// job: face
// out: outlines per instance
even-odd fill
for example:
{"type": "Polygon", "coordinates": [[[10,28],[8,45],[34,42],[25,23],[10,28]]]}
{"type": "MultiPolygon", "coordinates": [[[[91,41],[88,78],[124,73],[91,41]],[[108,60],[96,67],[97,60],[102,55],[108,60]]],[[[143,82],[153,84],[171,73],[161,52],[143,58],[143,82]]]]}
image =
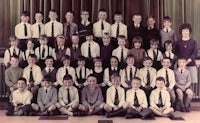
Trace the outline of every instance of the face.
{"type": "Polygon", "coordinates": [[[144,66],[147,67],[151,67],[152,65],[152,61],[150,60],[145,60],[143,63],[144,66]]]}
{"type": "Polygon", "coordinates": [[[163,59],[162,64],[163,68],[167,69],[168,68],[171,66],[171,63],[169,59],[163,59]]]}
{"type": "Polygon", "coordinates": [[[27,49],[31,50],[32,48],[33,50],[34,43],[33,45],[32,41],[29,40],[27,43],[27,49]]]}
{"type": "Polygon", "coordinates": [[[57,40],[57,45],[61,47],[62,46],[64,46],[65,42],[66,41],[62,38],[57,38],[56,42],[57,40]]]}
{"type": "Polygon", "coordinates": [[[139,15],[134,15],[133,18],[134,23],[136,24],[140,24],[140,23],[142,19],[143,18],[139,15]]]}
{"type": "Polygon", "coordinates": [[[97,60],[94,64],[94,67],[99,68],[103,67],[102,66],[102,62],[98,61],[97,60]]]}
{"type": "Polygon", "coordinates": [[[78,62],[78,66],[83,67],[85,66],[85,61],[83,60],[79,61],[78,62]]]}
{"type": "Polygon", "coordinates": [[[130,57],[128,58],[127,58],[126,62],[128,66],[133,66],[135,61],[134,58],[130,57]]]}
{"type": "Polygon", "coordinates": [[[81,14],[81,19],[84,20],[88,20],[89,16],[89,12],[85,11],[84,10],[81,14]]]}
{"type": "Polygon", "coordinates": [[[150,45],[151,49],[157,49],[158,47],[158,45],[156,44],[152,44],[150,45]]]}
{"type": "Polygon", "coordinates": [[[65,16],[65,17],[67,21],[68,22],[72,22],[74,17],[74,15],[72,14],[73,13],[67,12],[65,16]]]}
{"type": "Polygon", "coordinates": [[[187,38],[189,38],[190,37],[190,33],[189,29],[183,29],[182,32],[182,37],[187,38]]]}
{"type": "Polygon", "coordinates": [[[70,60],[69,59],[65,59],[63,62],[64,66],[67,67],[70,65],[70,60]]]}
{"type": "Polygon", "coordinates": [[[116,23],[120,23],[121,22],[123,18],[122,19],[122,15],[116,15],[115,14],[114,19],[116,23]]]}
{"type": "Polygon", "coordinates": [[[116,88],[120,86],[120,77],[114,77],[111,81],[113,86],[116,88]]]}
{"type": "Polygon", "coordinates": [[[44,39],[40,39],[40,45],[43,46],[47,44],[47,39],[46,38],[44,39]]]}
{"type": "Polygon", "coordinates": [[[152,27],[153,25],[154,27],[155,21],[153,18],[148,18],[147,25],[152,27]]]}
{"type": "Polygon", "coordinates": [[[63,85],[68,88],[72,86],[73,85],[73,81],[71,79],[69,80],[63,80],[63,85]]]}
{"type": "Polygon", "coordinates": [[[162,89],[165,85],[164,81],[158,81],[157,79],[156,83],[156,87],[159,89],[162,89]]]}
{"type": "Polygon", "coordinates": [[[29,19],[29,17],[24,15],[21,16],[21,20],[23,23],[27,23],[29,19]]]}
{"type": "Polygon", "coordinates": [[[163,23],[164,27],[166,28],[170,28],[172,24],[170,21],[165,20],[163,23]]]}
{"type": "Polygon", "coordinates": [[[43,81],[44,87],[48,88],[51,87],[52,83],[47,81],[43,81]]]}
{"type": "Polygon", "coordinates": [[[133,79],[131,84],[133,89],[136,89],[134,90],[139,89],[140,85],[141,85],[139,80],[133,79]]]}
{"type": "Polygon", "coordinates": [[[103,44],[106,46],[108,46],[110,43],[110,36],[106,36],[108,35],[102,37],[104,38],[101,40],[103,40],[103,44]]]}
{"type": "Polygon", "coordinates": [[[110,62],[111,66],[115,68],[118,67],[118,60],[115,58],[111,58],[110,62]]]}
{"type": "Polygon", "coordinates": [[[172,44],[167,44],[165,45],[166,47],[166,51],[172,51],[172,48],[173,50],[172,44]]]}
{"type": "Polygon", "coordinates": [[[124,47],[126,43],[125,39],[119,38],[118,39],[118,44],[120,47],[124,47]]]}
{"type": "Polygon", "coordinates": [[[10,42],[11,47],[17,47],[18,45],[18,40],[15,40],[10,42]]]}
{"type": "Polygon", "coordinates": [[[179,60],[178,61],[178,66],[181,68],[185,68],[186,64],[186,60],[181,60],[183,59],[179,60]]]}
{"type": "Polygon", "coordinates": [[[19,65],[19,60],[13,57],[11,57],[11,59],[10,63],[12,67],[15,67],[19,65]]]}
{"type": "Polygon", "coordinates": [[[56,12],[54,12],[50,11],[49,13],[49,17],[51,21],[55,21],[56,20],[58,16],[56,12]]]}
{"type": "Polygon", "coordinates": [[[37,13],[36,12],[35,17],[36,22],[42,22],[43,18],[43,15],[41,13],[37,13]]]}
{"type": "Polygon", "coordinates": [[[90,42],[93,41],[93,36],[91,35],[87,36],[86,35],[86,40],[90,42]]]}
{"type": "Polygon", "coordinates": [[[79,41],[79,37],[77,36],[73,36],[71,37],[72,43],[72,44],[77,45],[78,45],[79,41]]]}
{"type": "Polygon", "coordinates": [[[17,86],[20,91],[21,91],[25,90],[26,86],[26,85],[25,81],[21,80],[20,79],[17,83],[17,86]]]}
{"type": "Polygon", "coordinates": [[[29,56],[28,59],[28,64],[31,66],[35,65],[36,61],[36,59],[29,56]]]}
{"type": "Polygon", "coordinates": [[[98,16],[100,21],[101,19],[102,21],[106,20],[107,16],[107,13],[105,12],[101,12],[103,11],[99,12],[98,16]]]}
{"type": "Polygon", "coordinates": [[[52,67],[53,65],[53,59],[46,59],[45,61],[46,67],[52,67]]]}
{"type": "Polygon", "coordinates": [[[134,48],[138,49],[141,48],[141,43],[139,42],[135,42],[134,44],[134,48]]]}
{"type": "Polygon", "coordinates": [[[96,87],[97,80],[96,77],[89,76],[91,77],[88,77],[87,81],[89,86],[93,88],[96,87]]]}

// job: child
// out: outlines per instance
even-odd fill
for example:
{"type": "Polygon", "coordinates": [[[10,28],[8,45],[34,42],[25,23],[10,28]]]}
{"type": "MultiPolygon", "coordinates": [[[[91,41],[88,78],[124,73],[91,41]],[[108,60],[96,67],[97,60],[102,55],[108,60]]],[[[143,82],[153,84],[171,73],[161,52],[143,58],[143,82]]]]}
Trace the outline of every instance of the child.
{"type": "Polygon", "coordinates": [[[45,34],[47,35],[48,39],[48,46],[53,47],[55,47],[54,37],[58,37],[56,36],[63,34],[63,24],[57,21],[58,16],[56,10],[53,10],[53,9],[49,11],[49,15],[48,16],[50,20],[49,22],[45,24],[45,34]]]}
{"type": "Polygon", "coordinates": [[[174,71],[169,68],[171,65],[171,60],[169,58],[165,58],[162,60],[162,64],[163,68],[158,71],[157,72],[156,78],[157,77],[161,77],[165,78],[165,83],[166,89],[169,93],[171,98],[171,103],[174,104],[175,102],[175,96],[174,87],[176,82],[175,78],[174,71]]]}
{"type": "Polygon", "coordinates": [[[120,68],[123,69],[125,66],[125,60],[127,56],[128,50],[125,46],[126,46],[126,37],[123,35],[119,35],[117,39],[118,41],[118,47],[117,48],[113,50],[112,55],[112,56],[116,56],[119,60],[120,64],[120,68]]]}
{"type": "Polygon", "coordinates": [[[41,35],[45,34],[45,27],[42,21],[43,21],[43,16],[42,12],[36,12],[35,14],[35,18],[36,22],[32,25],[31,26],[31,31],[32,39],[34,44],[34,48],[35,50],[38,46],[39,48],[40,43],[39,45],[39,39],[40,35],[41,35]]]}
{"type": "Polygon", "coordinates": [[[39,38],[40,46],[41,47],[36,48],[35,51],[36,57],[37,55],[38,63],[37,62],[38,66],[42,67],[41,68],[42,70],[45,66],[45,63],[44,62],[46,57],[50,55],[54,57],[55,59],[55,51],[54,53],[53,48],[48,46],[47,43],[47,35],[40,35],[40,40],[39,38]]]}
{"type": "Polygon", "coordinates": [[[113,74],[112,74],[111,78],[112,86],[107,89],[106,96],[107,100],[106,98],[106,104],[104,106],[104,110],[107,112],[106,115],[107,118],[117,116],[124,116],[126,111],[124,110],[128,108],[124,106],[125,102],[125,93],[123,88],[121,87],[120,86],[120,78],[119,74],[115,73],[113,74]]]}
{"type": "Polygon", "coordinates": [[[140,69],[139,73],[140,73],[141,82],[141,86],[140,88],[146,93],[148,102],[149,102],[149,97],[152,90],[154,86],[153,84],[153,80],[156,76],[156,72],[157,72],[155,68],[152,67],[152,59],[149,57],[145,57],[143,63],[144,67],[140,69]]]}
{"type": "Polygon", "coordinates": [[[89,18],[89,11],[85,10],[83,10],[82,12],[81,10],[81,14],[80,17],[81,15],[81,20],[79,24],[78,25],[78,31],[80,38],[80,43],[79,41],[80,47],[82,43],[86,41],[85,37],[87,33],[88,32],[92,32],[93,24],[88,20],[89,18]]]}
{"type": "Polygon", "coordinates": [[[56,88],[51,85],[53,85],[51,80],[51,76],[49,75],[45,75],[43,79],[43,85],[40,89],[39,87],[37,99],[37,104],[34,103],[30,106],[32,106],[33,110],[38,111],[40,111],[39,115],[53,115],[53,111],[56,109],[56,105],[55,105],[57,102],[57,92],[56,88]]]}
{"type": "Polygon", "coordinates": [[[144,28],[141,24],[142,19],[142,15],[139,13],[135,13],[133,16],[132,21],[133,19],[133,23],[129,26],[128,25],[127,31],[128,29],[128,34],[129,48],[131,48],[133,46],[132,41],[135,36],[139,36],[143,38],[144,34],[143,35],[144,31],[144,28]]]}
{"type": "Polygon", "coordinates": [[[64,36],[62,35],[58,35],[56,38],[56,42],[57,44],[53,52],[55,53],[55,58],[56,62],[55,60],[55,65],[57,69],[61,67],[62,67],[62,58],[65,54],[66,55],[70,56],[71,54],[70,49],[67,47],[65,47],[65,41],[66,41],[64,36]]]}
{"type": "Polygon", "coordinates": [[[56,88],[60,88],[58,87],[63,85],[63,77],[68,74],[72,76],[73,80],[74,83],[76,79],[75,73],[75,69],[74,68],[70,66],[70,56],[66,55],[65,56],[64,55],[62,59],[63,65],[63,67],[60,67],[57,72],[56,77],[57,82],[54,83],[55,86],[59,86],[56,88]]]}
{"type": "Polygon", "coordinates": [[[132,42],[133,46],[132,49],[129,50],[127,54],[128,55],[133,55],[135,59],[135,61],[134,66],[140,69],[141,68],[143,67],[142,63],[144,58],[146,54],[145,50],[142,48],[143,40],[141,37],[137,36],[135,37],[134,37],[132,42]]]}
{"type": "Polygon", "coordinates": [[[131,82],[134,77],[138,77],[139,75],[139,69],[137,69],[134,65],[135,60],[133,55],[128,55],[126,59],[127,67],[122,70],[121,75],[121,82],[122,86],[126,89],[124,90],[127,90],[131,88],[131,82]]]}
{"type": "Polygon", "coordinates": [[[157,77],[156,80],[156,86],[157,88],[151,92],[150,99],[150,108],[154,113],[155,114],[159,116],[165,117],[168,116],[173,117],[172,113],[174,112],[174,109],[171,107],[170,98],[169,92],[165,89],[165,79],[162,77],[157,77]]]}
{"type": "Polygon", "coordinates": [[[165,51],[163,55],[163,57],[167,57],[171,59],[172,65],[171,64],[170,69],[174,70],[175,65],[177,60],[177,56],[173,53],[173,41],[169,40],[167,40],[167,42],[166,40],[164,44],[165,48],[165,51]]]}
{"type": "Polygon", "coordinates": [[[159,41],[155,39],[151,39],[153,40],[150,40],[150,48],[151,49],[147,50],[147,56],[152,58],[153,62],[153,65],[152,66],[157,70],[158,70],[162,67],[161,64],[161,60],[163,59],[162,52],[158,49],[159,41]]]}
{"type": "Polygon", "coordinates": [[[74,68],[78,66],[77,63],[78,59],[77,61],[78,57],[82,56],[81,55],[81,47],[79,46],[81,46],[79,42],[79,35],[77,34],[73,34],[71,38],[72,42],[72,46],[70,46],[71,58],[71,66],[75,67],[74,68]]]}
{"type": "Polygon", "coordinates": [[[10,48],[6,49],[6,50],[4,54],[4,63],[6,67],[9,67],[11,65],[9,63],[11,59],[11,56],[15,56],[13,55],[20,57],[21,57],[21,51],[18,47],[17,49],[18,44],[18,40],[16,36],[10,36],[9,39],[10,48]]]}
{"type": "Polygon", "coordinates": [[[183,112],[189,112],[190,110],[189,106],[193,96],[193,92],[190,88],[192,82],[190,72],[187,68],[186,70],[186,59],[183,58],[181,59],[182,58],[178,59],[178,68],[174,71],[175,75],[176,82],[175,86],[175,90],[178,96],[179,102],[180,100],[181,107],[180,111],[183,112]],[[185,97],[187,98],[184,98],[185,97]]]}
{"type": "Polygon", "coordinates": [[[127,113],[125,117],[126,119],[133,118],[140,118],[144,119],[148,117],[153,117],[151,109],[148,108],[148,105],[146,96],[143,90],[140,89],[141,81],[141,79],[137,77],[134,77],[132,80],[131,84],[132,88],[131,89],[127,91],[126,96],[126,101],[129,105],[129,107],[127,111],[127,113]]]}
{"type": "Polygon", "coordinates": [[[27,83],[25,78],[19,78],[17,82],[17,87],[18,89],[14,91],[13,90],[12,98],[13,96],[12,104],[11,102],[8,106],[8,111],[6,113],[7,116],[19,115],[19,116],[23,115],[28,116],[30,111],[31,111],[31,100],[33,96],[31,92],[26,89],[27,83]]]}
{"type": "Polygon", "coordinates": [[[19,44],[18,46],[20,50],[24,51],[26,47],[26,40],[31,38],[31,24],[27,21],[29,21],[30,13],[27,11],[23,11],[21,14],[20,18],[21,22],[15,26],[15,35],[19,40],[19,44]]]}
{"type": "Polygon", "coordinates": [[[19,67],[19,58],[16,56],[12,56],[11,58],[10,65],[11,65],[7,70],[6,68],[5,75],[5,82],[6,84],[9,88],[9,93],[11,93],[10,97],[10,101],[12,101],[11,96],[13,91],[17,89],[17,82],[20,77],[22,77],[23,73],[23,69],[19,67]]]}
{"type": "Polygon", "coordinates": [[[100,53],[100,57],[102,58],[103,62],[103,67],[105,68],[109,67],[109,62],[112,55],[112,52],[114,48],[113,47],[110,41],[111,41],[111,38],[109,33],[104,33],[102,40],[103,40],[103,45],[101,46],[100,53]]]}
{"type": "Polygon", "coordinates": [[[57,103],[56,104],[57,108],[59,109],[61,113],[66,114],[70,116],[73,116],[73,112],[78,108],[79,104],[79,98],[78,91],[76,87],[72,86],[73,84],[73,79],[71,75],[65,75],[63,78],[63,83],[62,87],[60,87],[58,94],[58,98],[59,102],[57,103]]]}
{"type": "Polygon", "coordinates": [[[87,79],[88,85],[83,88],[82,93],[82,97],[81,95],[82,99],[81,100],[82,104],[80,104],[79,109],[80,111],[81,109],[81,115],[88,115],[101,114],[99,113],[103,110],[105,103],[102,101],[104,100],[102,94],[102,92],[99,86],[97,86],[97,78],[92,74],[90,74],[87,79]]]}
{"type": "Polygon", "coordinates": [[[42,74],[43,76],[50,75],[51,77],[51,82],[53,82],[53,85],[56,81],[56,77],[57,69],[53,67],[54,62],[54,58],[51,56],[47,56],[45,60],[45,63],[46,67],[42,70],[42,74]]]}
{"type": "Polygon", "coordinates": [[[169,16],[165,16],[163,19],[163,29],[160,30],[161,41],[161,45],[164,50],[164,42],[168,40],[174,41],[172,42],[175,43],[175,42],[177,39],[177,37],[174,29],[172,29],[171,25],[172,27],[172,20],[169,16]]]}

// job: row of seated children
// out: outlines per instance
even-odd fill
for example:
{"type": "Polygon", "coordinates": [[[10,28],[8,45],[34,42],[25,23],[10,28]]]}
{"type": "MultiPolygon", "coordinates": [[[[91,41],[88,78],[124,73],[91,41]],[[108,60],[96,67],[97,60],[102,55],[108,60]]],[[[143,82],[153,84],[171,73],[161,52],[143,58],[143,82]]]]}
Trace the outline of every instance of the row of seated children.
{"type": "MultiPolygon", "coordinates": [[[[89,83],[86,80],[89,74],[93,73],[97,79],[97,83],[102,89],[104,100],[106,96],[106,92],[107,88],[111,86],[111,80],[110,76],[116,72],[121,76],[120,84],[126,91],[131,88],[131,82],[132,78],[137,77],[141,78],[141,88],[144,90],[148,98],[153,88],[155,88],[155,78],[160,76],[166,79],[165,84],[169,93],[170,93],[172,105],[175,103],[176,96],[174,90],[174,88],[180,98],[177,98],[182,102],[182,98],[183,94],[187,94],[188,102],[192,100],[193,93],[190,88],[191,84],[191,80],[190,73],[186,68],[186,63],[185,59],[179,59],[178,64],[179,68],[174,71],[169,68],[171,64],[171,60],[166,57],[162,61],[163,68],[157,71],[152,67],[152,59],[149,57],[145,58],[143,63],[145,67],[140,69],[134,68],[134,57],[131,55],[128,56],[126,60],[127,66],[125,69],[120,70],[118,66],[118,61],[117,57],[112,57],[110,61],[111,67],[104,70],[102,66],[102,62],[100,58],[96,58],[94,61],[94,69],[90,70],[85,67],[85,60],[83,56],[78,59],[78,66],[75,70],[73,67],[70,67],[70,57],[66,55],[63,59],[63,66],[57,70],[53,67],[53,58],[49,55],[45,61],[47,67],[42,71],[36,64],[36,56],[32,53],[28,58],[28,62],[29,66],[27,66],[24,70],[18,66],[19,62],[19,59],[13,56],[11,59],[11,67],[7,69],[5,73],[6,83],[9,86],[11,93],[16,89],[16,83],[18,78],[23,76],[27,80],[27,84],[34,96],[34,102],[36,102],[37,93],[38,89],[41,85],[41,81],[45,75],[50,75],[52,79],[53,84],[58,90],[63,84],[63,78],[66,74],[70,74],[73,80],[73,84],[77,87],[81,94],[81,90],[89,83]],[[175,88],[178,87],[178,89],[175,88]]],[[[181,111],[189,111],[189,107],[181,103],[181,111]]]]}
{"type": "Polygon", "coordinates": [[[82,116],[102,114],[104,110],[107,118],[118,116],[125,116],[126,119],[133,118],[142,118],[142,119],[154,117],[153,113],[158,116],[168,117],[173,117],[173,112],[174,110],[171,105],[169,92],[165,88],[165,78],[161,77],[156,78],[156,89],[151,92],[150,99],[150,107],[148,104],[145,92],[140,88],[141,84],[141,79],[137,77],[134,77],[131,82],[131,88],[126,93],[120,85],[120,78],[119,74],[115,73],[111,77],[112,86],[107,90],[106,101],[105,103],[104,101],[100,87],[97,84],[97,79],[92,73],[87,77],[88,85],[84,87],[81,93],[81,100],[79,100],[79,96],[78,91],[73,85],[73,78],[69,75],[65,75],[63,78],[63,85],[59,90],[57,95],[56,87],[52,86],[52,82],[49,75],[45,76],[43,80],[43,86],[39,89],[36,103],[30,103],[33,96],[31,92],[27,89],[26,78],[19,78],[17,84],[18,89],[13,92],[13,98],[12,102],[8,105],[8,112],[5,114],[9,116],[16,115],[51,115],[55,115],[55,109],[59,110],[63,114],[71,116],[82,116]]]}

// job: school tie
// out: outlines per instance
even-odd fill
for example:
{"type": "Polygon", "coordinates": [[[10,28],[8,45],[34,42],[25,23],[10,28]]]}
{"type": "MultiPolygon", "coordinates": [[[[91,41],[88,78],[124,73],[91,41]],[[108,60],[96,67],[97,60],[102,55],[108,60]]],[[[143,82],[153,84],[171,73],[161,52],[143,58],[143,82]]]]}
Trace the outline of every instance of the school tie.
{"type": "Polygon", "coordinates": [[[183,70],[181,68],[181,73],[183,73],[183,70]]]}
{"type": "Polygon", "coordinates": [[[132,80],[133,76],[132,77],[133,72],[131,67],[130,69],[130,77],[129,75],[130,79],[130,82],[132,80]]]}
{"type": "Polygon", "coordinates": [[[29,82],[34,82],[33,75],[32,67],[30,67],[30,73],[29,78],[29,82]]]}
{"type": "Polygon", "coordinates": [[[25,36],[29,35],[27,33],[27,26],[28,25],[24,24],[24,32],[25,36]]]}
{"type": "Polygon", "coordinates": [[[74,46],[74,50],[76,53],[77,49],[76,46],[74,46]]]}
{"type": "Polygon", "coordinates": [[[118,105],[119,103],[119,96],[117,88],[115,90],[115,94],[114,105],[118,105]]]}
{"type": "Polygon", "coordinates": [[[80,68],[79,74],[79,78],[82,79],[82,68],[80,68]]]}
{"type": "Polygon", "coordinates": [[[54,23],[52,23],[51,30],[51,34],[53,38],[54,36],[54,23]]]}
{"type": "Polygon", "coordinates": [[[121,50],[121,63],[125,62],[124,61],[123,48],[121,50]]]}
{"type": "Polygon", "coordinates": [[[116,35],[116,39],[119,35],[119,23],[117,26],[116,35]]]}
{"type": "Polygon", "coordinates": [[[16,51],[14,47],[13,51],[13,55],[16,55],[16,51]]]}
{"type": "Polygon", "coordinates": [[[38,24],[38,28],[39,36],[41,35],[41,28],[40,24],[38,24]]]}
{"type": "Polygon", "coordinates": [[[45,91],[47,94],[48,90],[48,89],[46,89],[45,91]]]}
{"type": "Polygon", "coordinates": [[[171,53],[169,51],[169,57],[171,60],[171,53]]]}
{"type": "Polygon", "coordinates": [[[168,31],[170,30],[166,29],[166,33],[168,33],[168,31]]]}
{"type": "Polygon", "coordinates": [[[158,106],[159,108],[164,106],[163,105],[163,104],[161,90],[159,93],[158,106]]]}
{"type": "Polygon", "coordinates": [[[140,106],[138,100],[136,91],[135,90],[134,99],[134,105],[135,107],[139,107],[140,106]]]}
{"type": "Polygon", "coordinates": [[[71,101],[70,96],[70,92],[68,88],[67,90],[67,94],[68,100],[68,105],[71,101]]]}
{"type": "Polygon", "coordinates": [[[51,69],[49,68],[48,74],[52,73],[51,72],[51,69]]]}
{"type": "Polygon", "coordinates": [[[66,75],[68,75],[68,69],[66,67],[65,71],[66,69],[65,74],[66,75]]]}
{"type": "Polygon", "coordinates": [[[104,25],[102,20],[101,25],[101,29],[103,32],[104,28],[104,25]]]}
{"type": "Polygon", "coordinates": [[[169,87],[169,77],[167,69],[166,70],[166,87],[169,87]]]}
{"type": "Polygon", "coordinates": [[[69,36],[70,38],[70,23],[68,23],[67,26],[67,34],[66,32],[68,38],[69,36]]]}
{"type": "Polygon", "coordinates": [[[153,60],[156,61],[157,61],[157,55],[154,49],[153,52],[153,60]]]}
{"type": "Polygon", "coordinates": [[[42,50],[42,58],[46,57],[45,56],[45,47],[43,47],[42,50]]]}
{"type": "Polygon", "coordinates": [[[84,21],[84,26],[86,26],[86,21],[84,21]]]}
{"type": "Polygon", "coordinates": [[[91,58],[91,47],[89,42],[88,51],[88,57],[91,58]]]}
{"type": "Polygon", "coordinates": [[[147,85],[150,85],[150,72],[151,71],[147,70],[147,85]]]}

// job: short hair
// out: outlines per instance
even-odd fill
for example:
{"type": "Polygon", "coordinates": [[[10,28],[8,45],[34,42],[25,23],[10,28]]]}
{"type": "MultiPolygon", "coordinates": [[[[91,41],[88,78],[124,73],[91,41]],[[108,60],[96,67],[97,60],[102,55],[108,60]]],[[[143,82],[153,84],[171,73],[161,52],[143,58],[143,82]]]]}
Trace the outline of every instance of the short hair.
{"type": "Polygon", "coordinates": [[[86,61],[86,58],[84,56],[80,56],[76,59],[79,61],[86,61]]]}
{"type": "Polygon", "coordinates": [[[172,19],[168,16],[164,16],[163,19],[163,21],[167,21],[172,22],[172,19]]]}
{"type": "Polygon", "coordinates": [[[63,78],[63,80],[73,80],[72,76],[68,74],[66,74],[63,78]]]}
{"type": "Polygon", "coordinates": [[[69,55],[65,55],[62,57],[62,61],[69,60],[70,60],[70,56],[69,55]]]}
{"type": "Polygon", "coordinates": [[[182,35],[182,30],[184,29],[188,29],[191,34],[192,30],[192,26],[188,23],[184,23],[186,24],[182,24],[179,28],[180,35],[181,33],[182,35]]]}
{"type": "Polygon", "coordinates": [[[113,14],[116,15],[122,15],[122,12],[121,11],[117,11],[113,14]]]}
{"type": "Polygon", "coordinates": [[[119,60],[118,57],[114,56],[111,56],[110,60],[110,62],[112,58],[116,59],[119,64],[119,60]]]}
{"type": "Polygon", "coordinates": [[[39,14],[43,15],[44,14],[40,11],[38,11],[34,14],[39,14]]]}
{"type": "Polygon", "coordinates": [[[49,55],[48,55],[45,60],[45,61],[49,59],[52,59],[54,62],[54,60],[53,56],[49,55]]]}
{"type": "Polygon", "coordinates": [[[106,9],[102,8],[100,10],[99,8],[99,12],[107,12],[106,9]]]}
{"type": "Polygon", "coordinates": [[[146,19],[147,21],[150,17],[151,18],[155,20],[155,17],[152,15],[148,16],[146,19]]]}
{"type": "Polygon", "coordinates": [[[29,54],[28,58],[29,57],[36,59],[37,59],[37,56],[34,54],[29,54]]]}
{"type": "Polygon", "coordinates": [[[177,61],[181,60],[185,60],[186,62],[186,58],[178,58],[177,61]]]}
{"type": "Polygon", "coordinates": [[[30,16],[30,12],[26,11],[22,11],[21,16],[30,16]]]}
{"type": "Polygon", "coordinates": [[[54,9],[52,9],[48,12],[52,12],[57,14],[57,11],[54,9]]]}
{"type": "Polygon", "coordinates": [[[140,13],[135,13],[134,12],[133,17],[136,16],[141,16],[142,18],[142,14],[140,13]]]}
{"type": "Polygon", "coordinates": [[[52,78],[50,74],[48,74],[43,77],[43,81],[45,81],[53,83],[52,80],[52,78]]]}
{"type": "Polygon", "coordinates": [[[93,74],[89,74],[87,78],[91,77],[95,77],[97,79],[95,75],[93,74]]]}
{"type": "Polygon", "coordinates": [[[151,57],[145,57],[143,60],[143,62],[149,60],[153,61],[151,57]]]}
{"type": "Polygon", "coordinates": [[[117,77],[121,78],[120,77],[120,75],[116,72],[111,75],[111,80],[116,78],[117,77]]]}
{"type": "Polygon", "coordinates": [[[87,31],[85,36],[93,36],[93,35],[92,31],[87,31]]]}
{"type": "Polygon", "coordinates": [[[131,81],[136,80],[140,82],[141,82],[141,80],[139,77],[135,77],[131,79],[133,80],[131,81]]]}
{"type": "Polygon", "coordinates": [[[83,14],[83,12],[87,12],[89,15],[89,11],[87,10],[83,10],[82,9],[81,14],[83,14]]]}
{"type": "Polygon", "coordinates": [[[143,39],[139,36],[135,36],[132,41],[133,45],[135,43],[139,43],[143,44],[143,39]]]}
{"type": "Polygon", "coordinates": [[[170,64],[171,62],[171,58],[169,57],[163,57],[162,62],[167,59],[170,60],[170,64]]]}
{"type": "Polygon", "coordinates": [[[93,63],[98,62],[103,62],[103,59],[100,57],[96,57],[95,59],[94,57],[93,63]]]}
{"type": "Polygon", "coordinates": [[[111,34],[109,32],[105,32],[104,34],[103,32],[103,36],[107,36],[111,37],[111,34]]]}
{"type": "Polygon", "coordinates": [[[13,58],[14,58],[19,60],[19,56],[15,54],[10,57],[13,58]]]}
{"type": "Polygon", "coordinates": [[[14,35],[11,35],[9,38],[10,43],[12,41],[16,41],[17,39],[18,38],[14,35]]]}
{"type": "Polygon", "coordinates": [[[156,80],[157,81],[163,81],[165,84],[165,79],[164,78],[160,76],[161,77],[157,77],[156,80]]]}
{"type": "Polygon", "coordinates": [[[73,15],[74,15],[74,11],[70,10],[69,9],[66,13],[66,14],[69,13],[73,15]]]}
{"type": "Polygon", "coordinates": [[[126,36],[124,35],[120,35],[116,38],[125,39],[126,41],[126,36]]]}
{"type": "Polygon", "coordinates": [[[27,80],[23,77],[21,77],[17,79],[19,80],[17,81],[24,81],[25,83],[26,84],[27,84],[27,80]]]}
{"type": "Polygon", "coordinates": [[[79,37],[79,34],[77,33],[73,33],[72,36],[75,36],[79,37]]]}
{"type": "Polygon", "coordinates": [[[40,41],[41,40],[43,40],[47,39],[47,35],[45,34],[43,34],[39,36],[40,41]]]}
{"type": "Polygon", "coordinates": [[[135,59],[134,55],[130,54],[129,54],[126,59],[127,60],[129,58],[133,58],[135,61],[135,59]]]}
{"type": "Polygon", "coordinates": [[[151,44],[155,45],[158,45],[159,44],[159,40],[158,39],[154,39],[154,38],[150,40],[150,44],[153,45],[151,44]]]}
{"type": "Polygon", "coordinates": [[[58,39],[59,38],[64,40],[64,42],[66,38],[61,34],[57,36],[56,39],[58,39]]]}

